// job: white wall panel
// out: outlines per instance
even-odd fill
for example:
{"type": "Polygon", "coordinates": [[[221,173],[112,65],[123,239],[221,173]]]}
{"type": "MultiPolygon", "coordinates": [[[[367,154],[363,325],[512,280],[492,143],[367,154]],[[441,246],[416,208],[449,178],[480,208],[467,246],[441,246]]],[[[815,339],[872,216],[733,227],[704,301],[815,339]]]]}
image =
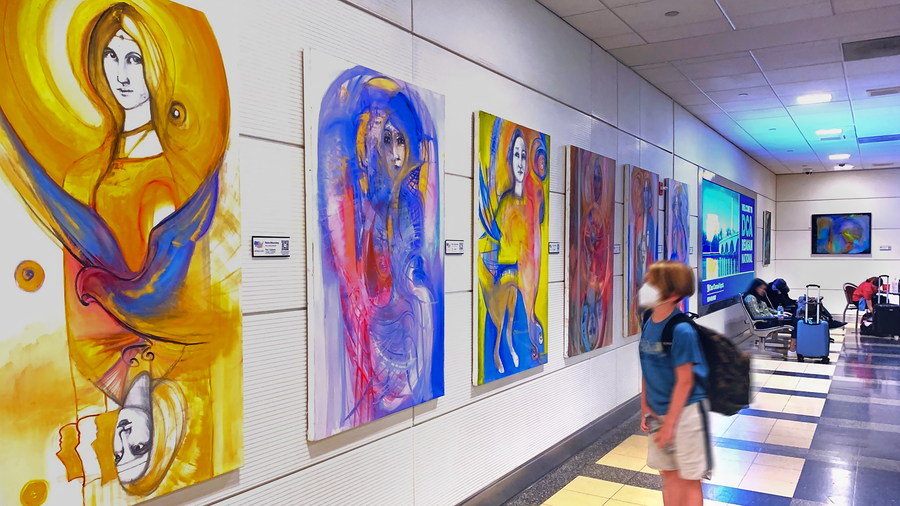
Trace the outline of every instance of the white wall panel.
{"type": "Polygon", "coordinates": [[[698,166],[678,157],[674,157],[674,179],[689,186],[689,198],[690,216],[699,216],[698,198],[699,194],[698,171],[698,166]]]}
{"type": "Polygon", "coordinates": [[[628,176],[628,169],[624,166],[629,165],[641,166],[641,143],[640,139],[622,131],[618,131],[618,156],[617,163],[619,168],[618,171],[621,175],[617,175],[617,184],[616,201],[624,203],[625,187],[625,182],[628,176]],[[621,185],[618,183],[621,179],[621,185]]]}
{"type": "Polygon", "coordinates": [[[240,100],[235,108],[236,112],[240,119],[240,133],[300,145],[304,144],[303,124],[302,51],[298,48],[293,48],[270,44],[264,47],[257,39],[241,45],[239,70],[240,100]],[[276,65],[279,69],[278,78],[273,78],[271,68],[276,65]]]}
{"type": "Polygon", "coordinates": [[[607,124],[593,119],[592,126],[591,151],[610,158],[617,160],[618,156],[618,130],[607,124]]]}
{"type": "Polygon", "coordinates": [[[444,234],[445,240],[464,240],[464,255],[444,255],[445,292],[450,293],[462,291],[471,291],[473,286],[472,273],[473,253],[477,248],[473,238],[473,180],[455,175],[446,174],[444,178],[444,234]]]}
{"type": "Polygon", "coordinates": [[[305,238],[304,163],[304,149],[273,142],[242,138],[240,142],[242,245],[241,251],[243,272],[242,307],[244,312],[266,311],[302,308],[306,306],[305,238]],[[251,258],[250,240],[255,235],[290,236],[292,244],[291,256],[287,258],[251,258]]]}
{"type": "Polygon", "coordinates": [[[626,402],[636,395],[640,393],[641,383],[641,376],[639,358],[638,343],[635,342],[617,349],[616,355],[617,365],[616,400],[618,404],[626,402]]]}
{"type": "Polygon", "coordinates": [[[613,327],[614,347],[619,347],[627,343],[633,341],[624,337],[624,331],[623,319],[617,316],[624,314],[624,276],[616,275],[614,279],[613,308],[613,313],[615,316],[613,322],[613,327]]]}
{"type": "Polygon", "coordinates": [[[567,269],[567,249],[565,223],[566,203],[564,194],[555,193],[551,193],[549,197],[549,242],[558,242],[560,245],[560,254],[548,254],[548,278],[551,283],[564,281],[565,277],[565,269],[567,269]]]}
{"type": "Polygon", "coordinates": [[[641,86],[642,78],[632,70],[620,63],[617,65],[618,99],[618,128],[635,136],[640,136],[641,132],[641,86]]]}
{"type": "Polygon", "coordinates": [[[619,63],[610,55],[597,45],[592,45],[591,50],[592,79],[591,83],[592,115],[614,126],[618,125],[618,69],[619,63]]]}
{"type": "Polygon", "coordinates": [[[584,111],[591,111],[591,42],[537,2],[514,0],[494,0],[487,2],[476,0],[413,0],[414,33],[436,42],[501,73],[584,111]]]}
{"type": "Polygon", "coordinates": [[[674,137],[674,117],[673,100],[646,81],[641,78],[640,89],[640,111],[641,115],[640,126],[640,134],[641,138],[671,152],[673,151],[674,137]]]}
{"type": "Polygon", "coordinates": [[[391,21],[400,25],[406,29],[412,30],[412,0],[346,0],[361,7],[380,17],[391,21]]]}
{"type": "MultiPolygon", "coordinates": [[[[778,230],[811,230],[811,215],[816,214],[866,213],[872,213],[872,229],[887,229],[900,228],[900,196],[894,197],[877,197],[845,199],[794,201],[780,201],[777,205],[779,219],[777,225],[778,230]]],[[[812,188],[808,195],[812,195],[816,192],[812,188]]],[[[900,190],[900,184],[894,191],[900,190]]]]}
{"type": "Polygon", "coordinates": [[[696,270],[699,266],[698,261],[699,261],[698,248],[700,230],[699,227],[699,219],[692,215],[689,219],[690,226],[689,249],[689,265],[696,270]]]}
{"type": "MultiPolygon", "coordinates": [[[[651,143],[645,141],[641,141],[640,149],[641,157],[641,168],[658,174],[660,182],[664,182],[665,178],[672,178],[674,173],[673,164],[673,155],[651,143]]],[[[660,210],[664,207],[660,205],[660,210]]]]}
{"type": "Polygon", "coordinates": [[[818,200],[829,201],[835,200],[883,198],[897,197],[897,190],[900,186],[900,170],[875,170],[871,171],[842,171],[809,175],[787,175],[778,177],[778,202],[818,200]]]}

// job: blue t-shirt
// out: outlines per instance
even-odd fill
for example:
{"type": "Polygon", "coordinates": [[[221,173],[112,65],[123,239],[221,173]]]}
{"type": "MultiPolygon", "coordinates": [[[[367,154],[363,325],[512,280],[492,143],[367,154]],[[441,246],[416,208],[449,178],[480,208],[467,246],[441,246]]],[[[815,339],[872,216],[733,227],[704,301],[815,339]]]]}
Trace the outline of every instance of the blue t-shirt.
{"type": "Polygon", "coordinates": [[[661,342],[663,330],[671,318],[681,312],[677,309],[669,317],[658,323],[648,320],[643,329],[640,342],[640,359],[643,377],[646,384],[646,395],[649,406],[657,415],[663,415],[668,412],[671,396],[676,382],[675,368],[686,363],[693,363],[695,378],[693,390],[685,405],[690,405],[707,397],[705,390],[696,378],[705,379],[708,375],[708,367],[701,349],[697,333],[689,323],[680,323],[673,328],[673,340],[670,354],[665,353],[661,342]]]}

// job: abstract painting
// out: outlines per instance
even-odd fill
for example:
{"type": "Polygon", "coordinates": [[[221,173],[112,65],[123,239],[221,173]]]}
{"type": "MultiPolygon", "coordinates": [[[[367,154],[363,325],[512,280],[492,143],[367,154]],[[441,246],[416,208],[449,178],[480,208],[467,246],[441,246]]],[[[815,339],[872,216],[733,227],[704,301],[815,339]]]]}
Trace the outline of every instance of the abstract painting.
{"type": "Polygon", "coordinates": [[[569,255],[568,284],[569,299],[567,356],[571,357],[612,344],[613,320],[612,308],[614,268],[612,244],[614,235],[615,191],[615,160],[569,145],[567,152],[569,175],[568,249],[569,255]]]}
{"type": "Polygon", "coordinates": [[[625,325],[625,335],[630,336],[637,335],[641,329],[641,311],[638,304],[637,293],[651,264],[658,259],[657,238],[659,175],[634,166],[627,166],[627,174],[625,192],[626,226],[625,325]]]}
{"type": "Polygon", "coordinates": [[[311,274],[309,281],[310,305],[310,346],[309,369],[310,390],[309,439],[320,440],[444,395],[444,293],[441,235],[442,164],[440,147],[444,118],[444,97],[365,67],[353,65],[317,52],[308,56],[308,103],[315,103],[318,111],[309,119],[311,155],[307,203],[311,274]]]}
{"type": "Polygon", "coordinates": [[[829,214],[812,216],[812,254],[871,254],[871,241],[872,215],[868,213],[860,213],[856,214],[829,214]]]}
{"type": "Polygon", "coordinates": [[[480,111],[476,117],[477,160],[476,165],[477,178],[475,239],[477,246],[475,264],[478,317],[476,339],[477,361],[473,361],[473,384],[479,385],[547,363],[548,285],[548,258],[549,164],[550,136],[480,111]]]}
{"type": "Polygon", "coordinates": [[[765,211],[763,217],[763,265],[770,265],[771,261],[771,223],[772,215],[770,211],[765,211]]]}
{"type": "MultiPolygon", "coordinates": [[[[666,205],[666,233],[667,259],[687,264],[689,263],[690,214],[689,199],[689,186],[673,179],[666,179],[667,196],[666,205]]],[[[681,310],[687,312],[690,303],[686,298],[681,305],[681,310]]]]}
{"type": "Polygon", "coordinates": [[[243,462],[243,398],[240,294],[241,272],[238,174],[225,65],[212,25],[201,12],[164,0],[46,2],[38,0],[4,1],[0,47],[0,198],[3,211],[2,235],[23,248],[2,248],[0,266],[18,265],[0,275],[0,290],[17,310],[3,313],[0,344],[0,505],[112,506],[138,503],[238,468],[243,462]]]}

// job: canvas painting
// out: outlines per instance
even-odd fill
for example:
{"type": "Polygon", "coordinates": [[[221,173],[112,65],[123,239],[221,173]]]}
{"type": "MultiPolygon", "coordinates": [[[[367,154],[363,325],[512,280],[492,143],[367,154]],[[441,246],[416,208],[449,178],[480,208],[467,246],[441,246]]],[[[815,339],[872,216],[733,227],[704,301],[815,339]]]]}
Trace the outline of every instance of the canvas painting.
{"type": "Polygon", "coordinates": [[[658,259],[657,237],[659,175],[634,166],[627,166],[626,172],[625,203],[627,220],[625,224],[626,230],[625,323],[626,336],[639,335],[641,328],[641,311],[638,304],[637,293],[651,264],[658,259]]]}
{"type": "Polygon", "coordinates": [[[4,2],[0,46],[0,206],[3,218],[0,234],[17,247],[1,248],[0,267],[0,288],[4,305],[0,336],[0,505],[114,506],[135,504],[237,469],[243,462],[243,403],[240,292],[241,274],[238,169],[225,63],[212,25],[203,13],[166,0],[68,1],[8,0],[4,2]]]}
{"type": "Polygon", "coordinates": [[[548,259],[549,165],[550,139],[547,135],[484,112],[476,114],[476,142],[477,146],[475,211],[476,221],[474,232],[477,251],[475,262],[477,305],[476,359],[473,369],[473,384],[480,385],[547,363],[548,285],[548,259]]]}
{"type": "Polygon", "coordinates": [[[307,196],[310,271],[309,440],[320,440],[444,395],[444,289],[442,245],[442,151],[444,112],[443,96],[376,71],[318,53],[307,55],[307,102],[316,106],[310,120],[307,196]]]}
{"type": "MultiPolygon", "coordinates": [[[[667,190],[666,213],[666,233],[667,259],[687,264],[689,263],[690,218],[689,197],[689,186],[673,179],[666,179],[667,190]]],[[[681,304],[682,311],[688,312],[689,302],[686,298],[681,304]]]]}
{"type": "Polygon", "coordinates": [[[614,271],[612,246],[615,230],[613,219],[615,212],[615,160],[569,145],[567,152],[569,175],[568,249],[569,253],[568,286],[569,295],[567,356],[574,356],[612,344],[613,322],[612,308],[614,271]]]}
{"type": "Polygon", "coordinates": [[[872,213],[859,213],[857,214],[834,214],[812,215],[812,254],[836,254],[867,255],[872,253],[872,213]]]}
{"type": "Polygon", "coordinates": [[[771,261],[771,223],[772,215],[770,211],[765,211],[763,217],[763,251],[764,265],[770,265],[771,261]]]}

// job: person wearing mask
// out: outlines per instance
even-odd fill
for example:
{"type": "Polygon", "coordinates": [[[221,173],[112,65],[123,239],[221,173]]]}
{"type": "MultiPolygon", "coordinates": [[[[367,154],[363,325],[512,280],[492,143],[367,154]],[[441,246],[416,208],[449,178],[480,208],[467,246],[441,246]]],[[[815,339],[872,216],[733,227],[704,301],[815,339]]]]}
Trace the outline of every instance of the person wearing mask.
{"type": "Polygon", "coordinates": [[[643,377],[641,402],[642,410],[641,429],[652,434],[652,441],[648,448],[647,466],[661,472],[663,500],[666,506],[703,506],[703,494],[700,480],[710,477],[711,453],[707,413],[709,408],[706,391],[701,384],[708,376],[708,369],[696,330],[687,322],[674,325],[671,346],[664,346],[662,339],[664,329],[671,318],[680,312],[677,306],[682,300],[693,295],[695,284],[692,269],[683,263],[672,261],[652,263],[638,294],[639,303],[650,315],[643,327],[640,342],[640,359],[643,377]]]}
{"type": "Polygon", "coordinates": [[[874,309],[873,299],[881,287],[883,281],[878,277],[871,277],[866,280],[857,287],[852,297],[852,301],[858,304],[859,310],[864,312],[863,318],[871,318],[871,313],[874,309]]]}
{"type": "MultiPolygon", "coordinates": [[[[793,314],[800,314],[798,301],[791,298],[789,294],[790,289],[784,279],[778,278],[768,285],[766,289],[766,295],[771,307],[776,308],[780,306],[784,308],[784,310],[793,314]]],[[[823,306],[821,306],[821,318],[828,322],[830,330],[844,327],[848,323],[836,320],[830,312],[823,306]]]]}
{"type": "Polygon", "coordinates": [[[792,327],[791,339],[788,354],[788,358],[796,358],[796,328],[797,320],[792,313],[786,312],[780,317],[777,311],[770,306],[766,294],[767,283],[757,277],[751,284],[744,296],[743,301],[751,317],[754,321],[755,328],[760,329],[773,328],[788,325],[792,327]]]}

